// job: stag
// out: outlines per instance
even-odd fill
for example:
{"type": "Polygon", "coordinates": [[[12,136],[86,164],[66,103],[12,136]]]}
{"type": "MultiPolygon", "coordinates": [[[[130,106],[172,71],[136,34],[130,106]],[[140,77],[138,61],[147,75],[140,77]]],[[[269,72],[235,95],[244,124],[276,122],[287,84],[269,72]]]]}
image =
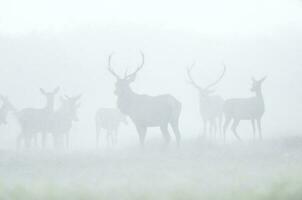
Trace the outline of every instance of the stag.
{"type": "Polygon", "coordinates": [[[253,130],[253,135],[255,139],[256,135],[256,131],[255,122],[257,122],[257,126],[260,139],[262,139],[262,129],[261,122],[265,109],[264,100],[262,92],[262,84],[266,78],[266,77],[259,80],[252,79],[252,86],[251,91],[255,93],[255,97],[245,98],[239,98],[226,100],[224,106],[225,121],[224,126],[224,140],[226,135],[226,131],[231,121],[234,120],[231,128],[235,136],[238,140],[242,140],[237,133],[237,128],[241,120],[247,120],[251,121],[252,126],[253,130]]]}
{"type": "Polygon", "coordinates": [[[218,129],[221,134],[222,125],[222,123],[223,105],[224,101],[222,97],[218,95],[212,95],[215,91],[211,88],[218,84],[222,79],[225,75],[226,67],[224,66],[222,74],[221,74],[217,80],[210,84],[209,84],[205,87],[203,87],[198,84],[194,80],[192,76],[192,70],[194,66],[194,63],[191,67],[187,68],[187,74],[189,79],[189,83],[198,91],[199,97],[199,109],[201,117],[203,121],[203,131],[206,136],[208,132],[208,130],[212,136],[213,131],[216,136],[217,128],[217,119],[218,121],[218,129]]]}
{"type": "Polygon", "coordinates": [[[12,105],[7,97],[0,95],[0,98],[2,101],[3,102],[1,107],[0,110],[0,125],[4,125],[7,124],[7,116],[10,111],[15,111],[15,109],[13,105],[12,105]]]}
{"type": "Polygon", "coordinates": [[[137,69],[133,72],[129,74],[125,73],[125,76],[122,78],[114,72],[111,63],[112,53],[108,59],[108,70],[116,79],[115,89],[115,93],[117,97],[117,105],[121,112],[129,117],[134,123],[138,133],[141,146],[145,146],[144,145],[146,134],[148,127],[159,127],[165,140],[165,144],[168,145],[170,141],[170,136],[168,128],[169,124],[172,128],[178,145],[180,144],[180,139],[181,137],[179,129],[179,119],[181,112],[181,103],[174,97],[168,94],[164,95],[154,96],[144,95],[138,94],[132,90],[131,85],[135,80],[138,72],[143,69],[144,63],[144,55],[141,51],[142,62],[137,69]]]}
{"type": "Polygon", "coordinates": [[[46,92],[45,90],[41,89],[40,90],[41,94],[46,98],[46,103],[44,107],[42,108],[26,108],[16,113],[18,120],[20,124],[21,131],[17,139],[17,145],[19,148],[22,138],[25,142],[25,144],[28,149],[31,145],[31,141],[34,139],[35,143],[37,143],[37,136],[40,132],[42,135],[42,145],[44,148],[46,139],[46,134],[49,133],[50,123],[50,118],[51,118],[54,111],[54,103],[56,94],[60,91],[58,86],[57,88],[50,92],[46,92]]]}
{"type": "Polygon", "coordinates": [[[81,95],[76,96],[72,97],[65,96],[65,98],[61,97],[61,105],[52,115],[50,120],[50,124],[49,131],[52,135],[54,140],[54,146],[58,148],[64,146],[69,147],[69,134],[73,124],[73,122],[77,122],[79,120],[77,114],[77,109],[78,109],[80,105],[78,102],[81,97],[81,95]],[[64,138],[65,140],[65,145],[64,142],[64,138]]]}
{"type": "Polygon", "coordinates": [[[118,130],[121,124],[121,123],[128,124],[127,121],[126,116],[119,111],[118,109],[112,108],[100,108],[97,112],[95,116],[96,134],[96,147],[100,146],[99,145],[99,137],[101,129],[102,129],[106,130],[107,134],[106,139],[107,137],[107,145],[114,145],[118,142],[117,141],[118,130]]]}

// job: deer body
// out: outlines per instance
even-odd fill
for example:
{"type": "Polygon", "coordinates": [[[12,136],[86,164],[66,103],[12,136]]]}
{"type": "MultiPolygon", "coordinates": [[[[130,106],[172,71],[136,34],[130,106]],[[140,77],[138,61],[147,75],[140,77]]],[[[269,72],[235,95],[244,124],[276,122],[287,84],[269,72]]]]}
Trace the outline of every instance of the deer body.
{"type": "Polygon", "coordinates": [[[46,138],[46,134],[49,132],[50,126],[50,122],[52,115],[54,111],[54,106],[55,96],[59,90],[59,88],[57,88],[52,92],[46,92],[42,89],[41,88],[41,92],[46,98],[46,103],[44,107],[42,108],[26,108],[20,111],[16,112],[16,114],[18,121],[20,125],[21,131],[17,139],[17,146],[20,146],[20,143],[22,139],[25,141],[26,148],[30,147],[32,139],[34,139],[36,144],[37,142],[37,134],[40,133],[42,134],[42,144],[44,148],[46,138]]]}
{"type": "Polygon", "coordinates": [[[58,148],[64,146],[69,147],[69,134],[72,127],[73,123],[74,122],[78,121],[77,112],[79,105],[77,102],[80,98],[80,94],[79,96],[62,98],[61,100],[62,104],[58,110],[57,110],[51,115],[50,124],[48,131],[52,134],[54,142],[54,146],[58,148]],[[64,142],[64,136],[65,138],[65,145],[64,142]]]}
{"type": "Polygon", "coordinates": [[[254,138],[255,138],[256,131],[255,122],[257,122],[258,131],[259,133],[259,137],[262,138],[262,127],[261,122],[265,109],[264,99],[262,93],[262,84],[265,79],[264,77],[263,79],[262,79],[258,81],[254,79],[253,80],[253,85],[251,91],[256,93],[254,94],[257,94],[253,97],[247,98],[238,98],[226,100],[224,106],[225,121],[224,128],[224,136],[225,138],[226,131],[230,122],[233,120],[232,130],[236,138],[240,140],[240,138],[237,133],[237,128],[241,120],[250,120],[252,125],[254,138]]]}
{"type": "Polygon", "coordinates": [[[127,124],[126,116],[120,112],[120,110],[113,108],[100,108],[97,112],[95,116],[96,134],[96,145],[98,148],[99,142],[99,136],[101,129],[102,129],[106,130],[107,134],[107,144],[108,146],[111,141],[112,146],[113,145],[117,143],[117,136],[119,127],[121,123],[127,124]]]}
{"type": "Polygon", "coordinates": [[[170,141],[170,135],[168,129],[168,125],[171,125],[175,135],[178,145],[180,142],[179,119],[181,111],[181,104],[174,96],[168,95],[153,96],[137,94],[131,89],[130,84],[135,80],[137,72],[142,69],[144,62],[144,56],[141,52],[143,61],[140,67],[137,68],[136,71],[129,75],[125,75],[125,77],[121,78],[112,70],[110,61],[112,56],[109,56],[109,66],[108,70],[115,76],[117,80],[115,88],[115,93],[117,96],[117,105],[122,113],[129,116],[135,125],[138,133],[141,145],[145,145],[144,144],[146,133],[148,127],[160,127],[162,133],[165,139],[167,145],[170,141]]]}

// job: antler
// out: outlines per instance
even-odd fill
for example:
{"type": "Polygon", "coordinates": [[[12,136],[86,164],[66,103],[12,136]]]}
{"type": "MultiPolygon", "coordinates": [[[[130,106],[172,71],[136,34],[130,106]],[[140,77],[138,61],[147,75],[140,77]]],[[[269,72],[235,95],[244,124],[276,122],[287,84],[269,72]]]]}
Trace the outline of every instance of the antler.
{"type": "Polygon", "coordinates": [[[141,50],[140,52],[142,57],[142,62],[138,68],[132,73],[128,75],[127,74],[125,78],[129,79],[130,78],[135,78],[137,73],[143,68],[144,64],[144,54],[141,50]]]}
{"type": "Polygon", "coordinates": [[[108,61],[108,70],[112,75],[118,79],[120,79],[120,78],[113,70],[111,64],[111,60],[113,53],[110,55],[109,54],[108,61]]]}
{"type": "Polygon", "coordinates": [[[189,83],[195,87],[195,88],[200,89],[202,88],[194,81],[192,77],[191,72],[195,64],[195,62],[190,66],[192,67],[188,67],[187,70],[187,74],[189,79],[189,83]]]}
{"type": "Polygon", "coordinates": [[[224,69],[223,67],[223,71],[219,78],[214,82],[210,84],[205,88],[208,89],[209,89],[209,88],[214,86],[215,85],[220,82],[220,81],[223,77],[225,75],[226,67],[224,63],[223,62],[224,69]]]}

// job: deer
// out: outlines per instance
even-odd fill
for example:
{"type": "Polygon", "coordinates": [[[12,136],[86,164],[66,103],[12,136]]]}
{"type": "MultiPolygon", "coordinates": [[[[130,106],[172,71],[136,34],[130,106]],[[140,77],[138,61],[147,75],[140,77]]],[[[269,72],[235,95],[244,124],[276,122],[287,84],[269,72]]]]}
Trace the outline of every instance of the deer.
{"type": "Polygon", "coordinates": [[[36,145],[37,145],[37,135],[40,133],[42,136],[42,146],[45,147],[46,138],[46,134],[49,132],[50,124],[50,119],[54,111],[54,106],[55,98],[56,94],[60,91],[58,86],[57,88],[50,92],[46,92],[45,90],[41,88],[40,91],[42,95],[46,98],[46,103],[44,107],[40,108],[26,108],[21,110],[17,112],[16,113],[17,118],[20,125],[21,132],[19,134],[17,138],[17,146],[19,149],[21,140],[25,140],[25,145],[28,149],[31,145],[31,141],[34,140],[36,145]]]}
{"type": "Polygon", "coordinates": [[[169,125],[171,126],[175,136],[178,147],[180,145],[181,135],[179,128],[179,120],[181,112],[182,106],[180,102],[176,98],[171,95],[167,94],[155,96],[151,96],[143,94],[139,94],[132,90],[131,85],[136,79],[138,73],[143,69],[144,63],[144,54],[141,50],[140,52],[142,59],[141,63],[133,72],[129,74],[125,73],[124,77],[122,78],[116,73],[114,71],[111,64],[112,54],[108,57],[108,70],[113,76],[116,80],[114,93],[117,97],[117,106],[123,114],[128,116],[133,122],[136,128],[138,134],[141,147],[144,147],[147,130],[150,127],[159,127],[164,138],[165,147],[169,144],[171,139],[170,134],[168,129],[169,125]]]}
{"type": "Polygon", "coordinates": [[[61,97],[61,103],[60,107],[56,110],[54,112],[51,116],[49,130],[53,137],[54,145],[56,148],[65,147],[69,148],[69,134],[73,125],[74,122],[78,122],[79,120],[78,116],[77,115],[77,111],[80,106],[80,103],[78,102],[81,97],[81,95],[79,95],[71,97],[65,95],[65,97],[61,97]]]}
{"type": "Polygon", "coordinates": [[[102,129],[106,130],[107,134],[106,139],[107,137],[107,145],[109,146],[111,142],[112,146],[116,144],[117,144],[117,140],[118,130],[122,122],[126,125],[128,124],[126,116],[119,111],[121,110],[114,108],[101,108],[99,109],[98,109],[95,115],[96,136],[96,147],[100,146],[99,145],[99,137],[101,129],[102,129]]]}
{"type": "Polygon", "coordinates": [[[2,101],[3,102],[1,107],[0,110],[0,125],[6,125],[7,123],[7,116],[10,111],[15,111],[15,108],[11,103],[8,98],[9,97],[6,97],[2,95],[0,95],[0,98],[2,101]]]}
{"type": "Polygon", "coordinates": [[[218,129],[221,134],[222,131],[222,124],[223,108],[224,100],[221,96],[212,94],[216,91],[212,89],[210,89],[219,83],[221,81],[225,74],[226,69],[225,64],[221,74],[218,79],[204,87],[203,87],[196,83],[192,76],[192,71],[195,64],[194,62],[191,66],[187,68],[187,75],[189,79],[189,84],[193,86],[198,92],[199,96],[199,110],[201,117],[203,121],[203,134],[206,136],[208,132],[208,128],[209,126],[209,131],[211,135],[214,131],[214,137],[215,137],[217,129],[217,119],[218,121],[218,129]]]}
{"type": "Polygon", "coordinates": [[[260,139],[262,139],[262,118],[264,114],[265,110],[265,106],[262,91],[262,85],[266,77],[261,78],[263,79],[257,80],[252,77],[252,83],[251,92],[255,93],[255,96],[248,98],[237,98],[229,99],[225,101],[223,111],[224,109],[225,121],[223,130],[224,134],[224,139],[225,141],[226,133],[227,129],[231,121],[233,120],[233,125],[232,123],[231,129],[237,139],[241,140],[237,132],[237,128],[241,120],[247,120],[251,121],[253,132],[253,136],[255,140],[256,135],[256,131],[255,122],[257,122],[257,127],[260,139]]]}

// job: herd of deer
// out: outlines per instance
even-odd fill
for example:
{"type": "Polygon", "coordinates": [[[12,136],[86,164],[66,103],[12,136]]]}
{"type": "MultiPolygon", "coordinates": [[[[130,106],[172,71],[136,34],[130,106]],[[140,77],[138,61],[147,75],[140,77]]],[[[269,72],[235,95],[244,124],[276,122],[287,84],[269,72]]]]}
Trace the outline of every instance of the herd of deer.
{"type": "MultiPolygon", "coordinates": [[[[135,93],[131,88],[131,83],[135,81],[137,74],[144,67],[144,55],[141,51],[142,61],[139,67],[133,72],[120,77],[113,69],[111,64],[112,54],[108,57],[108,71],[116,78],[115,89],[115,94],[117,97],[117,109],[111,108],[102,108],[98,110],[95,116],[96,130],[96,144],[98,147],[100,130],[104,128],[107,132],[107,142],[113,145],[117,143],[117,135],[118,129],[121,123],[127,124],[126,115],[130,118],[135,126],[139,136],[140,144],[144,145],[147,129],[150,127],[159,127],[167,145],[171,140],[168,127],[170,125],[174,133],[178,145],[180,144],[181,136],[179,128],[179,120],[182,108],[181,103],[174,97],[170,95],[149,96],[135,93]]],[[[203,122],[204,134],[208,133],[215,137],[217,132],[223,135],[223,139],[226,140],[226,132],[231,120],[232,122],[231,130],[239,141],[241,139],[237,133],[237,128],[241,120],[250,120],[252,125],[254,138],[256,138],[256,122],[260,140],[262,137],[261,120],[265,110],[262,92],[262,84],[265,78],[258,80],[253,79],[251,91],[255,93],[255,96],[248,98],[241,98],[224,100],[220,95],[213,95],[214,91],[212,88],[221,81],[225,74],[226,69],[225,65],[222,73],[216,81],[204,87],[196,83],[192,76],[193,64],[187,71],[189,82],[199,93],[199,109],[203,122]]],[[[33,141],[37,145],[38,134],[41,134],[41,143],[44,148],[48,134],[52,134],[54,147],[69,147],[69,133],[72,127],[73,122],[77,121],[77,111],[79,104],[80,95],[72,97],[65,96],[61,98],[61,106],[57,109],[54,108],[55,97],[59,90],[57,87],[53,92],[45,92],[42,88],[40,93],[46,97],[46,105],[41,109],[28,108],[18,111],[9,101],[7,97],[0,96],[3,103],[0,109],[0,124],[6,124],[6,115],[11,111],[16,117],[20,125],[20,132],[17,138],[17,146],[20,147],[22,141],[28,149],[33,141]]]]}

